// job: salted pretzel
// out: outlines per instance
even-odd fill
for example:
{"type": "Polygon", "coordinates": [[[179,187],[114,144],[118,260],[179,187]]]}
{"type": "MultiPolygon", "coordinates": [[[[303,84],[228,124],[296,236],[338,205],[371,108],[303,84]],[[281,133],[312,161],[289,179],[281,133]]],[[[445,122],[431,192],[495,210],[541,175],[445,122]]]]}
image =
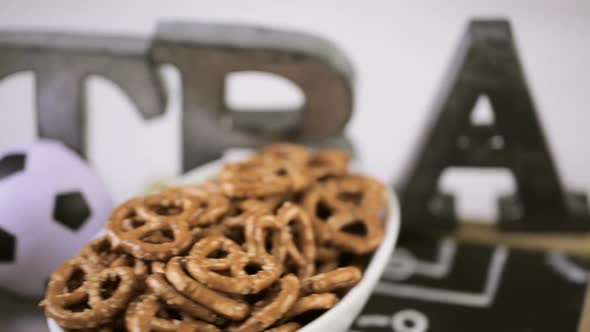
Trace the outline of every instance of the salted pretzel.
{"type": "Polygon", "coordinates": [[[227,296],[209,288],[200,283],[187,274],[185,264],[185,259],[180,257],[175,257],[170,260],[166,266],[166,278],[174,287],[177,291],[193,301],[202,305],[219,314],[232,320],[241,320],[245,318],[250,311],[249,305],[244,302],[227,296]]]}
{"type": "Polygon", "coordinates": [[[192,235],[189,229],[189,219],[195,211],[195,207],[192,201],[184,196],[171,193],[162,193],[134,199],[128,201],[115,209],[108,223],[107,229],[109,238],[114,247],[119,248],[140,259],[153,260],[164,260],[184,252],[192,243],[192,235]]]}
{"type": "Polygon", "coordinates": [[[335,306],[339,301],[338,296],[332,293],[321,293],[317,294],[313,294],[309,295],[299,298],[295,304],[285,315],[285,319],[290,319],[297,316],[310,311],[321,310],[327,310],[335,306]]]}
{"type": "Polygon", "coordinates": [[[305,211],[298,206],[287,201],[279,210],[277,214],[277,218],[280,224],[286,228],[287,238],[283,244],[286,249],[286,259],[285,263],[288,265],[293,265],[297,275],[301,278],[311,277],[314,273],[315,269],[316,247],[315,243],[313,226],[305,211]]]}
{"type": "Polygon", "coordinates": [[[245,253],[240,246],[227,237],[221,236],[209,236],[196,243],[191,249],[187,258],[187,269],[191,276],[203,284],[215,290],[235,294],[255,294],[266,288],[279,278],[283,270],[279,261],[272,256],[259,253],[245,253]]]}
{"type": "Polygon", "coordinates": [[[331,243],[337,233],[337,243],[342,244],[344,239],[355,239],[357,245],[361,240],[370,242],[361,246],[345,245],[344,249],[357,253],[363,253],[373,250],[380,241],[383,235],[383,222],[385,202],[385,192],[383,186],[371,179],[357,175],[331,179],[324,183],[317,184],[307,192],[303,199],[303,206],[312,220],[319,243],[331,243]],[[360,234],[355,233],[357,227],[360,234]]]}
{"type": "Polygon", "coordinates": [[[304,294],[319,293],[326,293],[335,291],[341,289],[349,288],[357,284],[360,280],[362,276],[362,272],[356,267],[343,267],[332,271],[319,274],[303,280],[302,283],[302,291],[304,294]]]}
{"type": "MultiPolygon", "coordinates": [[[[348,212],[361,209],[378,215],[385,206],[385,189],[383,185],[376,181],[368,177],[359,175],[349,175],[341,177],[335,178],[329,180],[324,183],[318,183],[310,189],[303,199],[303,205],[315,216],[319,215],[315,204],[322,202],[325,206],[324,208],[334,211],[344,211],[348,212]]],[[[321,220],[327,218],[320,216],[321,220]]]]}
{"type": "Polygon", "coordinates": [[[209,193],[219,194],[223,194],[223,189],[222,191],[221,185],[218,179],[216,178],[211,178],[197,185],[199,188],[209,193]]]}
{"type": "Polygon", "coordinates": [[[98,272],[80,258],[76,258],[61,265],[52,275],[47,288],[46,298],[41,304],[47,316],[53,319],[61,326],[74,329],[94,328],[112,322],[115,316],[126,308],[128,304],[133,298],[139,282],[132,269],[128,267],[119,267],[107,268],[98,272]]]}
{"type": "Polygon", "coordinates": [[[259,153],[260,155],[274,158],[291,162],[301,165],[304,165],[308,163],[312,156],[311,152],[304,146],[290,143],[286,143],[277,143],[271,144],[262,149],[259,153]]]}
{"type": "Polygon", "coordinates": [[[108,221],[106,235],[92,241],[79,251],[78,257],[66,262],[51,276],[45,300],[41,304],[47,315],[66,330],[85,332],[144,331],[269,332],[294,332],[323,311],[333,308],[343,295],[359,282],[364,266],[384,236],[387,201],[387,189],[377,181],[365,176],[348,174],[349,157],[346,153],[334,150],[313,151],[303,146],[289,143],[277,143],[264,148],[248,160],[225,165],[215,177],[196,185],[164,188],[154,194],[129,200],[115,209],[108,221]]]}
{"type": "Polygon", "coordinates": [[[223,192],[230,197],[251,197],[270,196],[303,190],[309,184],[310,178],[305,167],[299,165],[275,158],[265,157],[255,157],[247,161],[226,164],[218,175],[223,192]]]}
{"type": "Polygon", "coordinates": [[[316,153],[308,160],[307,165],[311,176],[313,180],[322,180],[329,177],[342,176],[348,174],[349,155],[339,150],[321,150],[316,153]]]}
{"type": "Polygon", "coordinates": [[[328,272],[336,269],[340,267],[341,251],[331,246],[322,245],[317,247],[316,259],[315,263],[316,269],[316,273],[320,274],[321,273],[328,272]]]}
{"type": "Polygon", "coordinates": [[[383,221],[375,215],[370,213],[359,211],[348,213],[344,212],[338,213],[328,219],[327,224],[331,231],[331,244],[343,251],[353,253],[359,255],[369,253],[375,250],[381,242],[384,236],[384,228],[383,221]]]}
{"type": "Polygon", "coordinates": [[[192,317],[211,323],[218,325],[224,324],[225,320],[208,308],[201,305],[189,299],[174,289],[174,287],[168,282],[163,274],[156,273],[151,275],[146,279],[146,283],[149,290],[155,294],[164,302],[169,306],[190,315],[192,317]]]}
{"type": "Polygon", "coordinates": [[[245,242],[244,246],[249,253],[260,253],[274,256],[279,262],[284,263],[287,256],[288,250],[286,243],[290,242],[292,238],[288,233],[288,229],[276,216],[269,214],[262,214],[254,217],[244,225],[245,242]]]}
{"type": "Polygon", "coordinates": [[[178,311],[168,305],[155,294],[145,294],[138,297],[129,307],[126,314],[126,327],[128,332],[149,332],[153,331],[172,332],[178,331],[187,332],[220,332],[221,330],[214,325],[194,319],[188,314],[182,311],[178,311]]]}
{"type": "Polygon", "coordinates": [[[150,270],[151,274],[157,273],[161,273],[164,274],[165,272],[166,263],[165,262],[155,261],[150,263],[150,270]]]}
{"type": "Polygon", "coordinates": [[[89,264],[100,270],[109,267],[127,266],[132,268],[135,274],[140,278],[145,277],[148,273],[148,266],[144,261],[127,254],[117,252],[112,247],[108,236],[104,235],[93,240],[80,250],[78,256],[89,264]]]}
{"type": "Polygon", "coordinates": [[[233,332],[262,331],[281,319],[293,306],[296,302],[299,295],[299,291],[300,283],[298,278],[292,274],[289,274],[280,279],[280,288],[278,291],[271,293],[270,298],[264,299],[264,305],[256,307],[249,318],[239,326],[232,330],[233,332]]]}
{"type": "Polygon", "coordinates": [[[148,275],[149,271],[148,272],[149,267],[143,260],[139,259],[127,254],[122,254],[110,264],[110,267],[128,267],[132,268],[134,273],[138,278],[143,279],[148,275]]]}
{"type": "Polygon", "coordinates": [[[105,235],[97,238],[93,240],[87,244],[79,251],[78,256],[82,258],[89,263],[93,265],[98,266],[106,267],[111,265],[120,255],[120,253],[115,252],[112,246],[108,237],[105,235]]]}
{"type": "Polygon", "coordinates": [[[288,322],[290,323],[285,323],[283,324],[270,329],[264,330],[267,332],[292,332],[296,331],[301,328],[301,324],[294,322],[288,322]]]}
{"type": "Polygon", "coordinates": [[[164,193],[177,193],[188,198],[192,201],[195,208],[193,213],[188,219],[190,227],[207,226],[213,224],[219,221],[220,218],[227,213],[230,207],[230,203],[228,199],[221,194],[212,192],[197,186],[183,186],[181,187],[173,187],[167,188],[162,191],[164,193]]]}
{"type": "Polygon", "coordinates": [[[330,180],[331,185],[335,186],[335,196],[331,197],[332,203],[336,205],[339,209],[351,210],[358,209],[363,209],[378,215],[385,206],[386,190],[382,184],[375,180],[366,176],[360,175],[348,175],[343,177],[335,178],[330,180]]]}
{"type": "Polygon", "coordinates": [[[227,237],[239,245],[245,245],[246,239],[246,225],[250,224],[254,217],[258,215],[271,213],[268,207],[263,201],[256,199],[248,199],[239,202],[235,202],[230,211],[220,223],[212,226],[204,228],[195,233],[195,239],[198,241],[208,236],[215,235],[219,235],[227,237]]]}

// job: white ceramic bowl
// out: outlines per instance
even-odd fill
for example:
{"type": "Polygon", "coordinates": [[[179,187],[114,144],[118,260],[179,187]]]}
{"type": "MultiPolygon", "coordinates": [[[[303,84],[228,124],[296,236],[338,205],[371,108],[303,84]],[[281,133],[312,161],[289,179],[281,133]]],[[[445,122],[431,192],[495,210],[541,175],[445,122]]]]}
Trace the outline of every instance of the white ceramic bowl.
{"type": "MultiPolygon", "coordinates": [[[[382,243],[376,251],[364,272],[362,280],[352,289],[348,292],[336,306],[326,312],[322,315],[299,330],[301,332],[321,332],[325,331],[338,332],[342,332],[347,331],[364,306],[381,276],[396,244],[398,236],[400,224],[400,207],[395,193],[390,190],[388,192],[388,217],[385,230],[385,236],[382,243]]],[[[215,175],[225,161],[216,161],[204,165],[186,174],[174,183],[181,184],[194,184],[199,183],[215,175]]],[[[52,320],[48,318],[48,324],[50,332],[65,332],[52,320]]]]}

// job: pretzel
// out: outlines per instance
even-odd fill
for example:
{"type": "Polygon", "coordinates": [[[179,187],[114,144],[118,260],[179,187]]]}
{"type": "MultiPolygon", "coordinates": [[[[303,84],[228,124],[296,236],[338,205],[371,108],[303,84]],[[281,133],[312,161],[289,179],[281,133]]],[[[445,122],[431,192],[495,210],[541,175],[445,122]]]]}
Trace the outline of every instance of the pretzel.
{"type": "Polygon", "coordinates": [[[176,291],[168,282],[162,274],[157,273],[149,276],[146,280],[147,287],[170,307],[181,311],[201,320],[218,325],[221,325],[226,321],[220,317],[209,309],[192,301],[176,291]]]}
{"type": "Polygon", "coordinates": [[[287,229],[287,238],[283,244],[286,249],[288,263],[294,264],[298,277],[303,278],[311,277],[314,274],[315,266],[316,249],[313,226],[305,211],[298,206],[287,201],[278,211],[277,218],[282,225],[287,229]]]}
{"type": "Polygon", "coordinates": [[[186,186],[182,187],[173,187],[167,188],[162,191],[164,193],[176,193],[188,198],[192,201],[195,208],[194,212],[188,219],[190,227],[207,226],[217,222],[223,215],[227,213],[230,207],[229,200],[220,194],[209,191],[205,189],[194,186],[186,186]]]}
{"type": "Polygon", "coordinates": [[[333,247],[327,246],[317,246],[316,261],[316,273],[321,273],[328,272],[334,270],[338,268],[340,264],[341,252],[337,249],[333,247]]]}
{"type": "Polygon", "coordinates": [[[75,329],[94,328],[111,322],[118,313],[124,310],[133,297],[134,292],[138,285],[138,281],[131,268],[127,267],[118,267],[110,268],[97,272],[82,260],[78,258],[63,263],[52,275],[47,290],[46,298],[41,304],[44,308],[46,315],[54,320],[60,325],[67,328],[75,329]]]}
{"type": "Polygon", "coordinates": [[[198,184],[198,187],[206,192],[210,193],[219,194],[223,194],[223,193],[220,182],[217,178],[213,178],[209,179],[204,182],[198,184]]]}
{"type": "Polygon", "coordinates": [[[140,259],[153,260],[164,260],[184,252],[192,244],[192,235],[189,229],[188,219],[194,214],[195,207],[192,201],[182,196],[169,193],[152,195],[142,198],[132,199],[115,209],[107,226],[109,238],[114,247],[120,247],[126,252],[140,259]]]}
{"type": "Polygon", "coordinates": [[[301,329],[301,324],[294,322],[289,322],[270,329],[264,330],[267,332],[292,332],[297,331],[300,327],[301,329]]]}
{"type": "Polygon", "coordinates": [[[292,274],[289,274],[280,279],[280,289],[277,294],[271,294],[272,299],[266,299],[266,304],[255,309],[252,314],[243,324],[232,330],[233,332],[262,331],[281,319],[294,305],[299,295],[299,290],[300,284],[299,279],[292,274]]]}
{"type": "Polygon", "coordinates": [[[265,196],[274,195],[303,190],[308,184],[310,179],[304,167],[278,159],[269,157],[265,158],[258,157],[246,161],[234,163],[226,164],[219,174],[220,181],[223,192],[230,197],[240,197],[265,196]]]}
{"type": "Polygon", "coordinates": [[[288,233],[288,229],[281,223],[277,217],[268,214],[266,215],[258,215],[251,219],[250,222],[246,223],[244,228],[245,238],[245,247],[248,252],[253,253],[260,253],[274,256],[279,262],[283,263],[287,257],[288,249],[286,245],[287,242],[292,240],[292,238],[288,233]]]}
{"type": "Polygon", "coordinates": [[[260,197],[256,199],[247,199],[243,201],[239,204],[243,209],[247,209],[251,210],[257,208],[264,208],[264,211],[270,213],[275,213],[285,201],[289,201],[293,200],[294,195],[290,193],[274,195],[270,196],[260,197]]]}
{"type": "Polygon", "coordinates": [[[232,320],[241,320],[245,318],[250,311],[249,305],[241,301],[236,300],[221,294],[204,286],[192,278],[185,272],[184,259],[180,257],[175,257],[170,260],[166,266],[166,278],[174,287],[179,292],[190,299],[206,307],[219,314],[232,320]]]}
{"type": "Polygon", "coordinates": [[[360,209],[379,215],[380,209],[384,208],[385,204],[385,187],[373,179],[359,175],[348,175],[342,177],[334,178],[329,180],[324,183],[319,183],[310,189],[304,198],[305,209],[309,208],[313,215],[317,215],[313,209],[318,207],[310,205],[314,203],[318,204],[321,200],[330,210],[352,212],[360,209]]]}
{"type": "Polygon", "coordinates": [[[381,218],[384,213],[385,193],[384,188],[375,181],[361,176],[348,176],[340,178],[336,178],[316,185],[307,192],[303,200],[303,206],[313,222],[315,233],[318,237],[318,243],[329,243],[334,240],[335,234],[338,234],[336,240],[343,249],[357,253],[365,253],[374,249],[379,243],[383,235],[383,222],[381,218]],[[354,234],[354,227],[349,226],[360,226],[361,234],[354,234]],[[353,239],[355,244],[348,245],[343,240],[353,239]],[[337,215],[336,220],[332,219],[337,215]]]}
{"type": "Polygon", "coordinates": [[[141,260],[129,255],[116,252],[112,247],[108,237],[104,235],[93,240],[80,250],[78,256],[98,270],[101,270],[108,267],[127,266],[133,268],[135,274],[139,277],[144,277],[148,273],[146,264],[141,260]]]}
{"type": "Polygon", "coordinates": [[[310,151],[304,146],[290,143],[275,143],[267,146],[260,151],[260,155],[264,156],[268,156],[274,158],[284,160],[298,164],[304,165],[310,161],[311,155],[310,151]]]}
{"type": "Polygon", "coordinates": [[[285,315],[285,319],[290,319],[297,316],[310,311],[319,310],[327,310],[335,306],[339,301],[338,296],[332,293],[321,293],[319,294],[314,294],[308,295],[304,297],[299,298],[295,304],[285,315]]]}
{"type": "Polygon", "coordinates": [[[293,332],[325,310],[331,309],[348,290],[359,282],[364,265],[384,236],[387,199],[385,187],[372,178],[348,173],[349,156],[343,152],[332,150],[312,151],[303,146],[289,143],[277,143],[263,149],[248,160],[225,165],[216,177],[199,184],[164,188],[155,194],[129,200],[115,209],[108,221],[107,234],[91,242],[80,250],[78,257],[65,263],[52,275],[45,300],[41,303],[48,316],[68,331],[92,332],[134,331],[174,331],[293,332]]]}
{"type": "Polygon", "coordinates": [[[347,154],[338,150],[321,150],[312,156],[307,163],[307,167],[309,168],[311,176],[313,180],[322,180],[329,177],[342,176],[348,173],[349,158],[347,154]]]}
{"type": "Polygon", "coordinates": [[[173,312],[177,315],[171,315],[172,308],[169,307],[154,294],[142,295],[135,300],[129,307],[126,314],[126,327],[129,332],[147,332],[154,331],[171,332],[178,331],[195,332],[199,331],[208,332],[220,332],[221,330],[211,324],[193,319],[187,314],[181,311],[173,312]]]}
{"type": "Polygon", "coordinates": [[[126,254],[122,254],[110,264],[110,267],[118,267],[123,266],[132,268],[133,272],[138,278],[142,279],[146,277],[148,273],[148,265],[142,260],[126,254]]]}
{"type": "Polygon", "coordinates": [[[231,206],[230,210],[221,223],[200,231],[196,238],[199,240],[210,235],[222,235],[228,237],[240,245],[244,244],[245,240],[245,227],[249,219],[256,215],[271,213],[267,206],[263,201],[256,199],[247,199],[242,201],[235,200],[231,206]]]}
{"type": "Polygon", "coordinates": [[[115,327],[113,323],[109,323],[99,327],[93,328],[78,329],[72,330],[68,330],[68,332],[113,332],[121,330],[119,329],[115,329],[118,327],[115,327]]]}
{"type": "Polygon", "coordinates": [[[325,293],[334,291],[339,289],[350,288],[358,283],[362,276],[362,272],[356,267],[343,267],[329,272],[318,274],[310,278],[308,278],[302,281],[302,292],[306,294],[315,293],[325,293]]]}
{"type": "Polygon", "coordinates": [[[343,212],[335,215],[328,219],[327,224],[331,230],[331,244],[343,251],[350,252],[359,255],[369,253],[375,250],[381,242],[384,236],[383,221],[376,216],[370,213],[359,212],[349,213],[343,212]]]}
{"type": "Polygon", "coordinates": [[[385,188],[382,184],[375,180],[366,176],[360,175],[349,175],[333,179],[330,182],[336,187],[335,196],[331,198],[334,204],[338,205],[339,209],[343,209],[348,211],[356,209],[361,209],[378,214],[379,210],[384,208],[385,204],[385,188]]]}
{"type": "Polygon", "coordinates": [[[160,273],[164,274],[165,273],[166,263],[157,261],[153,261],[155,262],[151,262],[150,269],[151,273],[160,273]]]}
{"type": "Polygon", "coordinates": [[[187,268],[190,275],[203,284],[213,289],[234,294],[255,294],[271,285],[282,274],[282,266],[274,256],[257,253],[246,253],[232,240],[223,236],[209,236],[196,243],[191,250],[187,259],[187,268]],[[221,251],[226,256],[219,258],[209,258],[214,255],[221,251]],[[251,266],[260,268],[256,271],[252,272],[247,271],[251,266]],[[222,272],[228,272],[230,276],[223,275],[222,272]]]}
{"type": "Polygon", "coordinates": [[[106,267],[111,265],[120,255],[114,251],[108,238],[106,235],[97,238],[93,240],[87,244],[79,251],[78,256],[82,258],[89,263],[94,266],[106,267]]]}

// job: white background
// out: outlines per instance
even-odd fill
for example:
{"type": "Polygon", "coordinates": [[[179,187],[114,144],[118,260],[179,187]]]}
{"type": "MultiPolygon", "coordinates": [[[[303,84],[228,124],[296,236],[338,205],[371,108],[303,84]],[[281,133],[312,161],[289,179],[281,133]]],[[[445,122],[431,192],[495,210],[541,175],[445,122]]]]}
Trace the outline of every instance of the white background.
{"type": "MultiPolygon", "coordinates": [[[[586,144],[590,136],[590,116],[588,96],[590,85],[590,1],[483,1],[479,0],[431,1],[247,1],[57,1],[0,0],[0,29],[59,30],[149,36],[159,19],[177,19],[213,22],[250,23],[317,34],[336,42],[354,63],[356,74],[355,112],[346,130],[356,144],[368,172],[390,183],[399,177],[402,166],[409,156],[429,112],[431,102],[443,81],[443,74],[470,18],[510,18],[526,74],[553,152],[564,181],[569,187],[590,191],[590,158],[586,144]]],[[[131,104],[113,85],[99,77],[88,81],[90,137],[90,157],[118,201],[140,191],[157,178],[172,176],[178,171],[179,79],[172,70],[165,75],[170,96],[166,116],[145,123],[132,110],[131,104]]],[[[0,148],[34,140],[33,75],[24,73],[12,76],[0,83],[0,148]]],[[[445,190],[459,190],[460,211],[464,216],[492,218],[495,192],[509,190],[511,179],[506,172],[459,172],[447,172],[441,181],[445,190]]],[[[263,100],[273,94],[252,83],[245,94],[263,100]]]]}

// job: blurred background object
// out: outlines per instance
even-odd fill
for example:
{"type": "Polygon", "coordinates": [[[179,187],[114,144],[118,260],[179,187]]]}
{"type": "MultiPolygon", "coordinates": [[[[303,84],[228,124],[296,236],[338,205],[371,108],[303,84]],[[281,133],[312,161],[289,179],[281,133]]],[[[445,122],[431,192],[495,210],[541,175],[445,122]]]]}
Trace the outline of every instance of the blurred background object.
{"type": "Polygon", "coordinates": [[[110,194],[93,169],[60,142],[42,140],[32,144],[12,147],[0,152],[0,216],[0,266],[0,288],[35,299],[42,297],[49,276],[58,265],[69,258],[83,246],[99,231],[103,228],[113,206],[110,194]]]}
{"type": "MultiPolygon", "coordinates": [[[[412,153],[446,70],[468,22],[473,18],[506,18],[510,20],[525,72],[551,149],[566,187],[586,191],[590,190],[589,156],[579,152],[586,133],[584,125],[590,121],[590,113],[582,111],[587,103],[586,92],[590,79],[586,74],[590,69],[590,43],[586,37],[590,33],[588,1],[496,1],[492,4],[486,1],[454,1],[448,4],[429,1],[371,1],[362,4],[352,1],[297,2],[282,4],[265,1],[238,3],[231,1],[170,1],[148,5],[140,1],[105,1],[84,4],[74,1],[5,1],[0,12],[0,29],[57,30],[80,33],[123,34],[144,37],[152,36],[157,22],[163,19],[194,22],[245,23],[309,33],[328,39],[337,45],[352,60],[355,71],[354,114],[346,129],[369,172],[385,180],[399,179],[404,162],[412,153]]],[[[175,68],[165,67],[162,71],[168,98],[163,116],[143,122],[128,99],[110,81],[94,76],[88,79],[84,89],[89,110],[86,121],[94,125],[88,129],[89,155],[117,201],[136,194],[156,178],[172,176],[180,171],[179,133],[174,130],[180,126],[180,78],[175,68]]],[[[457,192],[458,211],[462,217],[492,220],[496,218],[496,196],[514,189],[514,181],[509,172],[501,168],[475,172],[461,168],[446,170],[439,184],[443,191],[457,192]]],[[[34,78],[27,72],[11,76],[0,83],[0,124],[11,123],[0,130],[0,147],[32,141],[34,137],[34,78]]],[[[290,86],[250,75],[229,79],[226,100],[233,105],[255,106],[266,105],[297,105],[301,95],[290,86]]],[[[482,118],[490,114],[486,101],[477,104],[482,118]]]]}

